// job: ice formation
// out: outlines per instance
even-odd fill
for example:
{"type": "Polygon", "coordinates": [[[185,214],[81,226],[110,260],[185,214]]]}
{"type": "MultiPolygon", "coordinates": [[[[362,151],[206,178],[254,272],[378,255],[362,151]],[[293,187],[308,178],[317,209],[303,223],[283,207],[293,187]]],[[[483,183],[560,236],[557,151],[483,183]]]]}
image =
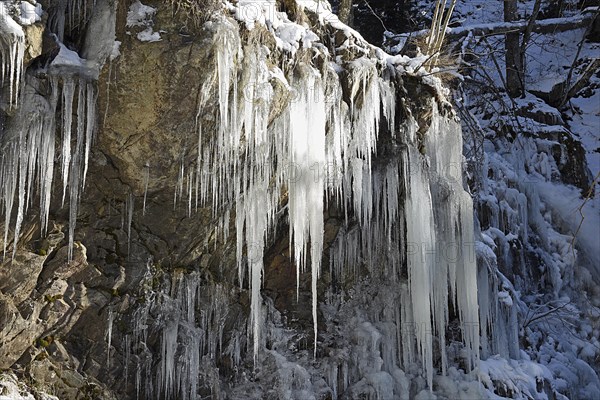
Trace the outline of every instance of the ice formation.
{"type": "Polygon", "coordinates": [[[134,207],[135,197],[134,199],[133,193],[129,193],[128,197],[125,200],[125,205],[127,222],[126,226],[127,236],[127,253],[129,257],[131,250],[131,227],[133,219],[134,207]]]}
{"type": "Polygon", "coordinates": [[[13,257],[15,253],[25,213],[37,194],[40,202],[41,232],[45,233],[47,229],[56,152],[55,141],[58,125],[62,126],[60,152],[60,175],[62,182],[62,205],[68,198],[69,210],[69,260],[72,255],[78,205],[88,167],[88,160],[95,129],[96,98],[94,84],[89,78],[89,69],[78,55],[59,42],[60,51],[46,70],[48,75],[46,96],[40,95],[36,89],[36,77],[26,77],[26,83],[22,84],[21,74],[24,40],[22,29],[6,14],[5,3],[0,3],[0,28],[10,33],[1,37],[3,76],[9,76],[10,102],[22,104],[15,112],[19,115],[2,133],[0,140],[2,155],[0,162],[0,179],[3,183],[0,193],[0,202],[3,206],[4,222],[4,232],[3,251],[5,255],[9,242],[9,233],[15,198],[17,207],[13,231],[13,257]],[[62,116],[62,124],[56,124],[57,109],[62,116]],[[5,50],[5,42],[10,44],[9,49],[5,50]]]}
{"type": "Polygon", "coordinates": [[[8,99],[8,103],[17,106],[20,94],[23,65],[23,60],[25,48],[25,36],[21,27],[11,16],[9,9],[10,5],[8,3],[0,2],[0,67],[1,71],[0,76],[0,86],[3,88],[7,84],[9,93],[8,99]]]}
{"type": "Polygon", "coordinates": [[[225,349],[224,331],[226,320],[232,309],[229,300],[230,293],[220,285],[202,286],[202,276],[196,273],[176,275],[171,281],[167,281],[162,288],[153,285],[154,279],[149,268],[143,288],[145,300],[142,306],[138,308],[133,319],[135,323],[130,334],[125,339],[125,356],[130,361],[126,364],[135,366],[135,384],[138,398],[179,398],[183,400],[196,399],[198,387],[203,383],[213,383],[216,396],[218,389],[218,377],[211,376],[211,370],[205,366],[222,353],[229,353],[236,366],[240,359],[242,326],[237,327],[238,336],[233,335],[230,339],[229,343],[238,343],[237,347],[225,349]],[[150,335],[158,335],[160,339],[160,362],[156,371],[154,368],[151,347],[148,343],[150,335]]]}
{"type": "MultiPolygon", "coordinates": [[[[398,281],[406,262],[408,278],[404,301],[398,303],[402,317],[398,324],[414,324],[416,338],[403,334],[405,362],[422,364],[431,388],[434,373],[432,333],[436,335],[444,349],[446,325],[449,321],[448,297],[462,322],[462,334],[467,350],[467,364],[473,369],[479,358],[479,320],[477,300],[477,273],[474,252],[471,198],[462,188],[461,142],[459,124],[434,110],[429,130],[425,135],[426,158],[414,147],[418,140],[416,122],[409,117],[400,128],[396,123],[396,67],[391,58],[380,51],[370,56],[366,54],[340,65],[328,59],[326,49],[313,50],[327,60],[319,70],[304,64],[286,72],[267,64],[269,53],[262,47],[242,44],[236,27],[226,19],[214,25],[215,73],[203,84],[197,119],[199,142],[196,180],[182,164],[176,196],[182,200],[184,181],[195,181],[196,202],[212,205],[215,214],[235,205],[239,283],[242,287],[246,270],[251,294],[250,330],[256,360],[264,318],[260,291],[265,247],[275,227],[278,215],[287,210],[291,253],[295,261],[297,280],[305,270],[310,270],[315,353],[317,345],[317,284],[321,268],[324,227],[323,212],[328,205],[337,204],[360,224],[352,233],[340,234],[332,252],[332,267],[336,272],[359,267],[363,261],[379,259],[398,281]],[[405,144],[395,152],[402,163],[390,163],[382,176],[374,176],[374,157],[381,128],[405,144]],[[209,102],[211,90],[218,91],[217,135],[206,138],[200,115],[209,102]],[[277,99],[274,92],[279,85],[289,93],[288,99],[277,99]],[[344,101],[342,79],[348,79],[349,104],[344,101]],[[287,102],[280,112],[273,114],[274,101],[287,102]],[[288,200],[285,207],[279,201],[285,192],[288,200]]],[[[238,9],[236,15],[250,29],[268,20],[276,38],[278,24],[291,22],[264,5],[250,24],[247,14],[238,9]]],[[[442,355],[442,371],[446,371],[447,361],[442,355]]],[[[348,30],[359,41],[361,36],[348,30]]],[[[296,52],[288,49],[289,58],[296,52]]],[[[399,363],[395,354],[392,363],[399,363]]]]}
{"type": "Polygon", "coordinates": [[[109,309],[108,313],[107,328],[106,336],[107,338],[107,367],[110,368],[110,359],[112,340],[113,330],[114,314],[112,309],[109,309]]]}
{"type": "Polygon", "coordinates": [[[92,12],[98,0],[56,0],[51,3],[48,12],[48,21],[47,25],[51,33],[55,34],[62,43],[66,34],[68,35],[75,31],[83,29],[92,16],[92,12]]]}

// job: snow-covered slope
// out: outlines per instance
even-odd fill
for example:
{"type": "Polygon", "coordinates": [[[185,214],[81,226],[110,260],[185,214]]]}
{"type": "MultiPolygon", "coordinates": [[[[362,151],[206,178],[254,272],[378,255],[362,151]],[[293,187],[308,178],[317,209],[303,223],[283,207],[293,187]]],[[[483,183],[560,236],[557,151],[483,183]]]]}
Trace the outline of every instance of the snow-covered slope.
{"type": "MultiPolygon", "coordinates": [[[[457,94],[457,103],[461,114],[467,146],[466,155],[471,166],[469,180],[476,204],[476,214],[481,231],[477,248],[480,265],[480,292],[489,281],[491,291],[480,293],[481,325],[486,326],[492,340],[483,347],[482,372],[492,379],[483,381],[490,390],[512,392],[514,397],[528,396],[529,390],[515,383],[523,379],[533,382],[544,376],[555,395],[571,398],[595,398],[600,394],[598,324],[600,299],[596,284],[600,279],[600,200],[596,184],[599,171],[595,157],[600,128],[600,120],[596,78],[592,78],[565,106],[554,108],[562,94],[557,88],[573,85],[598,55],[598,44],[584,37],[590,30],[576,28],[556,33],[534,34],[527,48],[525,83],[526,92],[523,98],[510,99],[505,93],[503,83],[504,63],[502,34],[479,42],[476,36],[464,39],[462,50],[475,55],[464,70],[465,80],[457,94]],[[496,323],[489,322],[486,312],[497,317],[496,323]],[[567,82],[571,66],[574,66],[571,81],[567,82]]],[[[486,5],[458,3],[456,15],[463,16],[460,29],[468,30],[470,26],[496,22],[503,17],[501,8],[495,13],[486,5]]],[[[529,17],[534,2],[520,2],[521,17],[529,17]]],[[[564,14],[576,21],[578,12],[568,1],[564,14]]],[[[553,16],[547,8],[542,7],[542,15],[553,16]]]]}

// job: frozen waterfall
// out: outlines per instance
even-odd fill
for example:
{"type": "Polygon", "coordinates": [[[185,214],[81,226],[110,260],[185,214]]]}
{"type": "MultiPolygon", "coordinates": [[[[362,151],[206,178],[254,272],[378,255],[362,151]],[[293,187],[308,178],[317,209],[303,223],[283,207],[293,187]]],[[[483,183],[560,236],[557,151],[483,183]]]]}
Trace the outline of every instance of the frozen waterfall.
{"type": "MultiPolygon", "coordinates": [[[[469,368],[476,365],[479,355],[479,319],[477,299],[477,272],[475,256],[471,198],[462,187],[462,144],[460,126],[446,110],[443,116],[434,101],[429,102],[434,111],[427,132],[418,134],[416,122],[410,116],[396,126],[397,77],[401,69],[385,55],[359,57],[341,65],[327,58],[321,69],[303,65],[287,70],[269,66],[264,48],[242,44],[236,28],[228,21],[222,21],[214,27],[215,72],[203,88],[198,115],[207,107],[211,90],[218,91],[218,132],[210,139],[199,122],[199,156],[197,189],[201,205],[211,204],[215,213],[235,205],[239,278],[242,287],[246,268],[251,295],[251,329],[256,360],[263,324],[261,289],[264,252],[280,213],[286,210],[289,220],[289,235],[298,284],[302,273],[310,270],[314,329],[314,349],[316,353],[318,307],[317,288],[324,242],[324,210],[333,203],[346,210],[346,217],[358,220],[359,246],[339,234],[332,251],[333,270],[343,271],[377,258],[393,280],[400,282],[403,268],[408,272],[408,298],[397,305],[405,319],[397,324],[414,324],[416,336],[403,335],[403,346],[410,362],[419,361],[425,370],[430,388],[434,374],[432,334],[438,337],[443,350],[450,308],[459,315],[469,368]],[[395,149],[391,161],[376,160],[379,135],[382,130],[402,144],[395,149]],[[274,93],[279,87],[289,93],[287,99],[277,99],[274,93]],[[344,85],[349,87],[348,104],[342,95],[344,85]],[[373,173],[383,165],[386,172],[383,176],[373,173]],[[425,156],[415,146],[422,140],[425,156]],[[287,195],[287,205],[280,202],[283,195],[287,195]],[[344,78],[338,72],[345,70],[344,78]]],[[[442,372],[447,368],[446,356],[442,355],[442,372]]]]}
{"type": "MultiPolygon", "coordinates": [[[[250,288],[250,313],[245,338],[239,326],[226,344],[222,338],[228,304],[225,289],[218,285],[203,288],[193,275],[173,278],[169,290],[147,290],[146,302],[136,311],[134,332],[126,340],[126,357],[135,359],[137,395],[192,399],[196,394],[201,367],[218,353],[227,352],[237,368],[244,344],[252,349],[254,364],[258,363],[266,336],[275,337],[268,318],[277,314],[261,294],[267,250],[279,222],[288,223],[290,256],[295,266],[296,302],[299,298],[301,275],[310,272],[313,356],[316,360],[319,343],[318,321],[320,313],[319,280],[325,255],[337,277],[366,268],[371,275],[385,277],[391,288],[380,296],[391,299],[383,314],[361,319],[353,333],[367,359],[331,361],[328,368],[332,387],[348,382],[348,370],[369,376],[379,393],[397,393],[407,380],[399,369],[419,365],[430,389],[435,374],[449,370],[446,332],[451,320],[459,320],[467,371],[478,365],[480,334],[472,202],[462,183],[462,142],[459,122],[441,100],[424,94],[430,115],[417,123],[402,81],[409,59],[392,57],[366,43],[358,34],[328,16],[327,23],[348,35],[349,54],[334,56],[313,31],[285,17],[284,13],[266,13],[251,24],[219,15],[205,25],[212,35],[213,64],[205,81],[201,82],[196,116],[197,154],[192,163],[182,155],[174,182],[174,203],[185,201],[188,218],[200,206],[211,208],[227,241],[229,216],[234,213],[239,288],[250,288]],[[326,243],[324,214],[331,208],[343,210],[344,224],[331,243],[326,243]],[[246,38],[262,23],[275,36],[278,55],[255,39],[246,38]],[[159,334],[159,363],[154,363],[147,336],[152,327],[159,334]],[[212,112],[214,126],[206,126],[202,117],[212,112]],[[241,36],[239,22],[243,22],[251,32],[241,36]],[[153,327],[148,324],[156,307],[159,311],[153,327]],[[209,302],[209,309],[197,310],[209,302]]],[[[2,82],[10,88],[9,101],[19,107],[1,137],[0,200],[4,215],[4,252],[8,251],[12,227],[12,250],[14,255],[26,212],[38,195],[42,233],[47,231],[53,181],[60,177],[62,202],[69,205],[68,247],[71,260],[77,219],[77,208],[84,188],[96,125],[96,81],[100,67],[113,47],[115,10],[108,0],[95,2],[84,49],[78,53],[62,44],[66,26],[74,29],[76,18],[89,21],[91,1],[59,1],[52,12],[50,23],[59,52],[45,70],[45,80],[32,75],[22,78],[23,33],[15,22],[0,11],[2,82]],[[108,39],[90,40],[95,34],[108,39]]],[[[134,194],[129,192],[122,214],[128,253],[131,249],[134,194]]],[[[141,214],[149,214],[146,204],[152,158],[150,154],[143,175],[144,197],[141,214]]],[[[294,368],[302,390],[307,372],[271,352],[277,364],[294,368]]],[[[297,4],[326,24],[318,2],[303,1],[297,4]]],[[[115,343],[112,326],[119,318],[110,309],[108,347],[115,343]]],[[[249,2],[240,1],[238,7],[248,6],[249,2]]]]}

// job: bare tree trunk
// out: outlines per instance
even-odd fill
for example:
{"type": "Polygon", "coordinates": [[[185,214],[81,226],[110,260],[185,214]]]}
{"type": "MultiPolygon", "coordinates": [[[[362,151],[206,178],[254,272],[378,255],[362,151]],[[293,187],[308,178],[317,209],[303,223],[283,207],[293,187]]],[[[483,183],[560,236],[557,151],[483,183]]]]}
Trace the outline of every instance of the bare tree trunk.
{"type": "Polygon", "coordinates": [[[539,14],[541,6],[541,0],[536,0],[533,9],[532,13],[530,17],[526,28],[523,34],[522,42],[520,52],[521,63],[522,79],[522,87],[523,91],[525,90],[524,77],[527,66],[527,58],[526,60],[527,47],[533,31],[535,23],[539,14]]]}
{"type": "MultiPolygon", "coordinates": [[[[520,96],[523,92],[523,78],[522,74],[523,68],[519,40],[520,36],[519,31],[506,33],[505,40],[506,77],[507,91],[512,98],[520,96]]],[[[517,0],[504,0],[504,22],[512,22],[518,20],[517,0]]]]}
{"type": "Polygon", "coordinates": [[[341,22],[345,23],[346,25],[353,26],[354,13],[353,12],[353,0],[340,0],[339,5],[338,15],[341,22]]]}

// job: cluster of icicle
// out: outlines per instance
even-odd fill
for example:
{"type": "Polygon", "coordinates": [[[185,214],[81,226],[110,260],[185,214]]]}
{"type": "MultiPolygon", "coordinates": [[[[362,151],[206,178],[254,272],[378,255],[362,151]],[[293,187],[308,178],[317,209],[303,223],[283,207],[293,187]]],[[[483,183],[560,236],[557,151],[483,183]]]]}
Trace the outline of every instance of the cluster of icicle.
{"type": "Polygon", "coordinates": [[[0,202],[4,207],[4,254],[9,242],[9,231],[14,202],[17,202],[17,214],[14,226],[13,257],[16,251],[18,240],[24,216],[38,194],[41,220],[41,230],[44,235],[47,230],[55,161],[57,150],[55,144],[57,128],[55,118],[58,105],[61,104],[62,119],[60,172],[62,181],[62,206],[68,197],[69,209],[69,259],[71,259],[78,204],[81,192],[85,186],[85,178],[87,171],[89,154],[95,126],[95,91],[91,82],[71,76],[49,78],[51,94],[49,100],[35,93],[32,88],[26,87],[22,97],[22,105],[19,109],[14,124],[5,130],[2,137],[2,157],[0,161],[0,179],[3,183],[0,194],[0,202]],[[76,109],[76,121],[73,121],[73,109],[76,109]],[[72,145],[73,135],[77,141],[72,145]]]}
{"type": "Polygon", "coordinates": [[[479,322],[477,296],[477,274],[471,198],[462,187],[462,153],[460,125],[438,114],[436,105],[432,101],[433,113],[431,125],[425,136],[425,152],[429,156],[425,159],[411,143],[415,143],[417,127],[414,123],[407,123],[403,132],[407,146],[400,148],[396,158],[375,169],[362,184],[364,220],[359,227],[341,231],[331,249],[330,263],[332,271],[340,277],[348,267],[366,266],[373,274],[385,276],[390,282],[396,282],[401,296],[391,305],[399,310],[389,320],[394,321],[393,332],[386,332],[388,341],[397,338],[394,350],[388,353],[385,368],[397,366],[407,368],[420,359],[425,370],[430,388],[433,377],[433,337],[439,341],[441,372],[446,373],[448,362],[446,351],[446,329],[449,322],[449,298],[453,309],[458,311],[461,323],[461,331],[468,353],[466,360],[471,369],[479,358],[479,322]],[[408,267],[407,285],[400,278],[404,265],[408,267]],[[384,271],[374,272],[375,266],[384,271]]]}
{"type": "MultiPolygon", "coordinates": [[[[196,168],[181,172],[179,189],[180,195],[187,175],[189,208],[195,191],[196,204],[211,204],[216,215],[235,206],[239,282],[241,287],[247,272],[251,296],[251,327],[255,360],[258,355],[262,321],[260,292],[265,246],[283,212],[281,198],[287,194],[290,247],[295,259],[297,283],[303,270],[310,269],[312,280],[312,307],[316,352],[317,330],[317,288],[324,242],[324,211],[329,204],[338,204],[358,221],[361,246],[356,246],[340,235],[332,253],[336,270],[350,267],[384,253],[386,268],[396,273],[392,279],[398,279],[404,261],[408,267],[408,288],[400,305],[402,322],[417,325],[416,338],[406,334],[402,346],[409,362],[421,361],[431,388],[434,371],[432,333],[441,337],[441,349],[445,348],[445,329],[449,319],[449,297],[463,324],[462,334],[469,354],[468,362],[471,367],[479,358],[479,342],[476,269],[473,247],[472,202],[462,186],[460,126],[434,112],[431,127],[426,135],[428,160],[416,148],[416,124],[407,120],[399,133],[395,130],[395,67],[385,55],[361,56],[340,66],[324,54],[325,64],[319,70],[305,62],[283,69],[267,66],[268,51],[265,47],[241,42],[236,25],[224,19],[214,27],[215,74],[203,84],[198,113],[198,158],[196,168]],[[374,180],[373,172],[379,128],[385,122],[390,133],[407,146],[382,180],[374,180]],[[208,137],[201,121],[214,91],[218,92],[217,135],[208,137]],[[340,68],[345,69],[350,91],[348,104],[343,99],[340,68]],[[289,94],[287,99],[276,96],[276,86],[289,94]],[[454,258],[445,256],[452,249],[459,254],[454,258]]],[[[442,355],[442,370],[446,369],[447,359],[442,355]]]]}
{"type": "MultiPolygon", "coordinates": [[[[41,226],[42,235],[47,231],[56,155],[60,154],[60,173],[62,180],[62,206],[68,198],[69,208],[69,259],[71,259],[79,198],[85,184],[89,156],[95,127],[96,99],[94,85],[83,72],[79,77],[76,68],[67,73],[61,68],[48,67],[46,71],[47,80],[43,82],[32,76],[22,77],[23,63],[24,39],[22,28],[6,13],[5,4],[0,3],[0,30],[3,34],[0,40],[0,48],[2,52],[2,77],[9,77],[10,103],[19,106],[7,125],[0,132],[0,207],[4,216],[3,256],[7,253],[11,224],[13,228],[13,257],[15,255],[24,217],[32,203],[39,199],[41,226]],[[60,132],[61,150],[56,149],[57,126],[61,126],[60,132]],[[16,200],[16,219],[14,225],[10,223],[16,200]],[[56,116],[60,108],[62,120],[57,125],[56,116]],[[12,34],[3,35],[5,31],[12,34]]],[[[61,53],[64,47],[61,43],[61,53]]]]}
{"type": "Polygon", "coordinates": [[[0,91],[7,83],[9,90],[9,95],[8,100],[9,104],[16,106],[19,98],[20,85],[23,66],[23,62],[25,47],[25,36],[21,26],[12,19],[9,13],[9,9],[7,4],[0,2],[0,91]]]}
{"type": "MultiPolygon", "coordinates": [[[[134,325],[130,334],[125,335],[122,345],[125,357],[124,370],[126,383],[133,374],[137,398],[176,398],[184,400],[196,399],[200,384],[209,385],[216,397],[219,389],[219,378],[213,366],[219,355],[225,353],[230,355],[232,365],[239,365],[241,356],[242,342],[242,327],[238,327],[226,343],[224,335],[226,319],[231,309],[229,302],[230,292],[221,285],[200,285],[201,279],[197,273],[175,275],[169,285],[161,290],[152,287],[153,276],[149,269],[142,284],[145,302],[136,311],[133,317],[134,325]],[[160,363],[156,364],[148,339],[152,335],[160,335],[160,363]]],[[[109,329],[107,336],[110,354],[110,341],[112,333],[109,329]]],[[[109,323],[113,317],[109,310],[109,323]]]]}
{"type": "Polygon", "coordinates": [[[48,26],[51,32],[55,33],[60,41],[63,41],[65,33],[78,28],[82,28],[91,15],[91,11],[96,4],[96,0],[55,0],[50,4],[51,8],[49,15],[48,26]]]}

